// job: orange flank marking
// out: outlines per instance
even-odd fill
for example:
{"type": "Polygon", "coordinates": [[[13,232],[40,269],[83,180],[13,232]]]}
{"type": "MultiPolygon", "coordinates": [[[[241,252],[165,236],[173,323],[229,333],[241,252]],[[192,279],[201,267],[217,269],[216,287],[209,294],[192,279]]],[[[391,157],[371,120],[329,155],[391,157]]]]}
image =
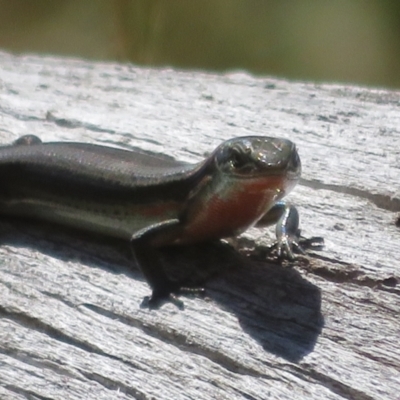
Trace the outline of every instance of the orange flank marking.
{"type": "Polygon", "coordinates": [[[181,243],[186,242],[195,242],[204,240],[228,237],[240,233],[244,231],[253,225],[273,206],[277,199],[282,197],[281,192],[284,191],[288,183],[285,176],[266,177],[250,179],[239,182],[230,189],[227,189],[227,193],[222,196],[217,194],[213,194],[191,214],[193,216],[184,229],[184,237],[181,238],[181,243]]]}

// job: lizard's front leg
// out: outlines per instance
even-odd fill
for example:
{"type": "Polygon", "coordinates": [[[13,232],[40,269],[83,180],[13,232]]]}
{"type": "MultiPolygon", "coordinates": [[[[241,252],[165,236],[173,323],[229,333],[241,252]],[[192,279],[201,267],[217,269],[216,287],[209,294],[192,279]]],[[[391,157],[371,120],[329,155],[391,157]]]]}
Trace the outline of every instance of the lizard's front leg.
{"type": "Polygon", "coordinates": [[[161,248],[167,244],[173,243],[175,237],[181,235],[181,223],[176,218],[149,226],[133,235],[131,239],[131,244],[133,252],[139,266],[152,290],[152,296],[145,299],[143,305],[147,305],[151,308],[158,308],[164,301],[172,301],[178,308],[183,309],[183,302],[178,299],[176,295],[183,293],[193,293],[200,294],[204,293],[204,288],[192,288],[184,287],[178,282],[173,280],[166,274],[162,260],[161,248]]]}
{"type": "Polygon", "coordinates": [[[261,227],[276,224],[276,236],[277,240],[276,244],[278,257],[293,260],[296,258],[293,252],[299,252],[304,254],[306,249],[314,248],[315,249],[320,249],[324,244],[324,239],[321,237],[304,238],[300,236],[299,222],[300,220],[298,211],[296,207],[283,201],[280,201],[275,204],[258,222],[256,226],[261,227]]]}

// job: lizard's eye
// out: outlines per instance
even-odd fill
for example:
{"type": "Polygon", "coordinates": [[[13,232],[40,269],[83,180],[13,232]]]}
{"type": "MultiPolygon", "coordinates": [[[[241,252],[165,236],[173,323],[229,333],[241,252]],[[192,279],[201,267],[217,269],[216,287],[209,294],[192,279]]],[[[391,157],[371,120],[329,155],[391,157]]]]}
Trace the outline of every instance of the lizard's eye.
{"type": "Polygon", "coordinates": [[[231,149],[230,160],[230,164],[234,169],[238,169],[242,168],[245,164],[243,153],[237,148],[233,148],[231,149]]]}
{"type": "MultiPolygon", "coordinates": [[[[248,167],[249,163],[249,155],[247,151],[242,148],[236,147],[232,147],[230,153],[230,157],[229,155],[230,162],[229,162],[231,167],[236,170],[242,170],[247,167],[248,167]]],[[[251,153],[251,151],[249,148],[249,152],[251,153]]]]}
{"type": "Polygon", "coordinates": [[[216,153],[216,157],[215,159],[219,168],[226,173],[230,174],[239,175],[246,175],[254,169],[253,150],[252,146],[246,143],[245,144],[243,140],[239,141],[239,140],[234,143],[230,141],[223,143],[216,153]]]}
{"type": "Polygon", "coordinates": [[[243,161],[241,157],[240,152],[236,149],[232,149],[230,157],[230,163],[233,168],[240,168],[241,164],[242,166],[243,161]]]}

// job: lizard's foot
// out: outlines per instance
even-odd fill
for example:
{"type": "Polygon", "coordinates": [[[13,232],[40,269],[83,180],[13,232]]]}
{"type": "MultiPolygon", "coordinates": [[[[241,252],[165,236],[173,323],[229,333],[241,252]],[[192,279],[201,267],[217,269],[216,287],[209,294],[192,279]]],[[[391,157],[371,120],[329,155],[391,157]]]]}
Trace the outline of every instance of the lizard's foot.
{"type": "Polygon", "coordinates": [[[157,309],[167,302],[171,302],[181,310],[185,309],[183,301],[178,298],[179,294],[188,295],[205,296],[205,289],[203,288],[182,287],[170,281],[168,285],[158,289],[154,289],[151,296],[146,296],[143,301],[141,305],[142,308],[157,309]]]}
{"type": "Polygon", "coordinates": [[[324,239],[321,237],[316,237],[306,238],[302,236],[300,230],[298,230],[295,235],[282,235],[277,242],[273,245],[271,249],[276,249],[277,255],[279,259],[295,260],[296,258],[295,254],[301,254],[305,255],[307,250],[321,250],[324,246],[324,239]]]}

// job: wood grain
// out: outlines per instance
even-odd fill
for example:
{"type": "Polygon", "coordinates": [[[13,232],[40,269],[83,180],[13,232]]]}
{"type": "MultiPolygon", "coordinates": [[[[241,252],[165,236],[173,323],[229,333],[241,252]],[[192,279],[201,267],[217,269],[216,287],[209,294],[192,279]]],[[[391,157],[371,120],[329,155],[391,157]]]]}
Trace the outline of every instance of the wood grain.
{"type": "Polygon", "coordinates": [[[273,230],[250,230],[236,243],[240,256],[225,247],[202,251],[190,263],[182,251],[181,267],[207,281],[207,298],[184,298],[184,312],[169,303],[154,312],[140,307],[143,297],[151,292],[132,260],[128,244],[25,221],[2,220],[0,255],[0,398],[9,399],[295,399],[400,399],[400,290],[399,255],[400,229],[394,225],[400,211],[400,92],[346,86],[292,82],[270,78],[256,78],[238,71],[221,75],[163,69],[149,69],[126,65],[36,56],[16,56],[0,52],[0,140],[4,145],[25,134],[36,134],[44,140],[82,141],[167,154],[183,161],[198,161],[225,139],[246,135],[285,136],[297,143],[303,165],[303,180],[288,198],[300,208],[304,236],[324,236],[327,248],[291,265],[281,266],[263,257],[261,249],[273,241],[273,230]]]}

